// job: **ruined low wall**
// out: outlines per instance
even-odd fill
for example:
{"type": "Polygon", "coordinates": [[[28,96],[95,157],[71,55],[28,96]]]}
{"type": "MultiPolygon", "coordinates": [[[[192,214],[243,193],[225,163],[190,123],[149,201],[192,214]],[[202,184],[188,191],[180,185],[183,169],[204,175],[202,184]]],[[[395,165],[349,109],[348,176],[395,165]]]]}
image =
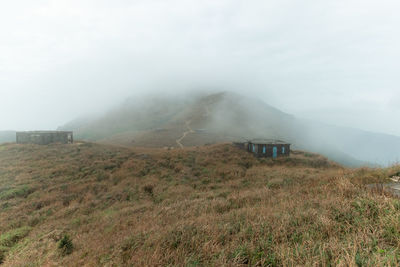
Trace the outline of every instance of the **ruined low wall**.
{"type": "Polygon", "coordinates": [[[58,131],[53,131],[49,132],[43,131],[35,131],[33,132],[17,132],[16,135],[16,142],[19,144],[34,144],[45,145],[53,143],[60,143],[64,144],[73,143],[73,134],[72,132],[58,131]]]}

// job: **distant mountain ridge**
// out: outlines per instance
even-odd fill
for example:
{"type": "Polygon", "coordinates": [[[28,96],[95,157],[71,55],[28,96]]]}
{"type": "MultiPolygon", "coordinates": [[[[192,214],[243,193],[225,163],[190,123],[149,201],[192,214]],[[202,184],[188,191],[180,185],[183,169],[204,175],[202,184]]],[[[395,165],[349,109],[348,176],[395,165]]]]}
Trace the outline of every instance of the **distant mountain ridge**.
{"type": "Polygon", "coordinates": [[[16,132],[14,131],[0,131],[0,143],[6,143],[15,142],[16,138],[16,132]]]}
{"type": "Polygon", "coordinates": [[[263,102],[257,99],[236,94],[226,92],[192,98],[152,97],[141,99],[129,99],[121,106],[95,119],[78,123],[74,121],[61,127],[62,130],[74,130],[75,138],[93,141],[129,146],[162,147],[196,146],[206,144],[256,138],[271,138],[282,139],[292,143],[294,148],[320,153],[342,164],[349,166],[358,166],[370,163],[379,164],[388,164],[396,162],[400,157],[400,137],[335,126],[327,125],[297,118],[263,102]]]}

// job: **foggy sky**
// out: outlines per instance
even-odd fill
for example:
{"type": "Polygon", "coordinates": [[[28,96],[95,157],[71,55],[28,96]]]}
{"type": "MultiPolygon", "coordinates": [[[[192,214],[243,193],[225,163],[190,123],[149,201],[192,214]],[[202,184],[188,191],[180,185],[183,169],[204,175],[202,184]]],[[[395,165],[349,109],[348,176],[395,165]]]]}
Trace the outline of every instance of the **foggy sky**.
{"type": "Polygon", "coordinates": [[[52,129],[85,114],[101,112],[114,106],[128,97],[153,92],[181,93],[190,94],[193,90],[210,89],[218,91],[230,90],[259,97],[269,104],[294,115],[334,124],[400,135],[400,79],[398,74],[400,67],[400,17],[398,13],[400,2],[393,0],[339,0],[335,1],[305,0],[135,0],[36,0],[16,0],[0,2],[0,130],[12,129],[17,130],[52,129]]]}

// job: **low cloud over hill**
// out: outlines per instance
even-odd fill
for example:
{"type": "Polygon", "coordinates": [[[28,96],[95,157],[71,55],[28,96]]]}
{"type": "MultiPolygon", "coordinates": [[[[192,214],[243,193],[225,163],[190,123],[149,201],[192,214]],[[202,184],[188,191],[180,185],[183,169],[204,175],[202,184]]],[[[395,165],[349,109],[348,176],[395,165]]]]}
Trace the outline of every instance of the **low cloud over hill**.
{"type": "Polygon", "coordinates": [[[129,99],[123,105],[97,118],[73,121],[59,129],[74,130],[77,138],[126,146],[166,147],[194,146],[220,142],[227,142],[255,138],[270,138],[283,139],[292,143],[295,148],[321,153],[336,161],[346,165],[353,166],[369,164],[390,164],[397,162],[400,157],[400,137],[335,126],[304,120],[283,112],[278,109],[259,100],[255,97],[249,97],[232,93],[220,93],[193,97],[165,97],[161,95],[139,99],[129,99]]]}

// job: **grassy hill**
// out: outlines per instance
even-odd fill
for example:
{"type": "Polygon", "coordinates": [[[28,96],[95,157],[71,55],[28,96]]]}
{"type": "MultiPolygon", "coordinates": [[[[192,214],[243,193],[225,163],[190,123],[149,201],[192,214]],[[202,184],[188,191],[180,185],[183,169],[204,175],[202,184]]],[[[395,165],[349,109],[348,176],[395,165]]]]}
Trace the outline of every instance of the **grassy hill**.
{"type": "Polygon", "coordinates": [[[0,259],[5,266],[225,266],[351,265],[368,266],[397,265],[400,255],[400,201],[380,191],[369,191],[365,184],[384,182],[390,174],[400,171],[399,166],[388,169],[346,169],[316,154],[296,152],[289,158],[273,159],[259,159],[228,144],[180,149],[124,148],[88,143],[78,143],[71,145],[53,145],[45,146],[6,144],[0,146],[0,259]]]}
{"type": "Polygon", "coordinates": [[[317,153],[322,154],[339,163],[348,166],[360,166],[378,164],[392,164],[400,160],[400,137],[368,132],[307,121],[285,113],[257,99],[230,93],[219,93],[205,96],[189,98],[177,98],[161,96],[127,100],[124,104],[105,114],[93,119],[80,120],[74,121],[60,128],[64,130],[74,130],[76,138],[80,139],[130,147],[165,147],[194,146],[245,139],[260,138],[271,138],[282,139],[293,144],[296,149],[311,151],[317,153]],[[181,139],[186,132],[185,138],[181,139]]]}

